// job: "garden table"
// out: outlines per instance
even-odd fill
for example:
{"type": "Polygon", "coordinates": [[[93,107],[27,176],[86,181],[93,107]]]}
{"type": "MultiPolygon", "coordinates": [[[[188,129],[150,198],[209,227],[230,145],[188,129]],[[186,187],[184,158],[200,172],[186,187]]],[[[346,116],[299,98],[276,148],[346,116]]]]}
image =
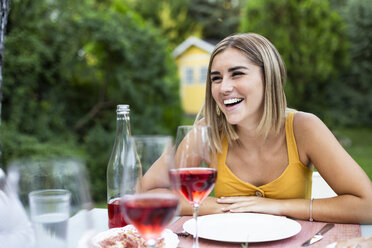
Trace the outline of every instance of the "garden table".
{"type": "MultiPolygon", "coordinates": [[[[108,226],[107,209],[101,208],[95,208],[86,213],[79,213],[70,218],[68,228],[69,247],[75,248],[78,241],[84,233],[85,214],[89,214],[92,221],[93,229],[97,232],[108,230],[108,226]]],[[[329,231],[325,236],[324,239],[310,246],[312,248],[321,247],[325,247],[329,244],[335,241],[348,239],[356,237],[372,237],[372,225],[344,224],[336,224],[334,228],[329,231]]],[[[301,232],[294,236],[283,240],[259,243],[250,243],[249,248],[260,247],[300,247],[301,244],[320,229],[324,224],[323,222],[312,222],[300,220],[296,220],[301,226],[301,232]]],[[[228,243],[199,239],[200,248],[215,247],[215,248],[222,247],[241,247],[241,244],[235,243],[228,243]]],[[[185,221],[189,220],[192,216],[183,216],[181,217],[176,217],[173,222],[168,228],[175,232],[179,232],[183,230],[182,226],[185,221]]],[[[192,247],[192,237],[191,235],[187,237],[179,237],[180,240],[179,247],[192,247]]]]}

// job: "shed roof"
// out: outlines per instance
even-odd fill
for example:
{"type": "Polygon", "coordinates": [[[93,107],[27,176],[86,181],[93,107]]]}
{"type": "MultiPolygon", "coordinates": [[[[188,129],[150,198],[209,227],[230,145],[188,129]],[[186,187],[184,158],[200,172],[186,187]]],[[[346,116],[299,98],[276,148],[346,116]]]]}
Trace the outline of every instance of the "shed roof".
{"type": "Polygon", "coordinates": [[[176,58],[190,47],[193,46],[199,47],[200,49],[204,50],[209,53],[213,53],[212,52],[215,46],[212,44],[208,42],[193,36],[191,36],[188,38],[178,46],[176,47],[172,53],[172,55],[175,59],[176,58]]]}

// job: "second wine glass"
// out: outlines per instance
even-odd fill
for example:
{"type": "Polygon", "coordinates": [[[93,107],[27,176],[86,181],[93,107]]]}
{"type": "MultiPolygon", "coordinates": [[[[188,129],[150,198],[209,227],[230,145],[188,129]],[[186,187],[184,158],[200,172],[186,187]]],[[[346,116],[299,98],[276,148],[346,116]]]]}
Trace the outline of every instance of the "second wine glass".
{"type": "Polygon", "coordinates": [[[36,245],[37,248],[56,247],[77,247],[85,242],[88,244],[95,231],[90,213],[93,205],[91,200],[87,173],[84,161],[77,158],[52,156],[48,157],[33,157],[21,158],[13,161],[8,165],[9,171],[9,178],[18,188],[18,195],[30,218],[35,231],[36,245]]]}
{"type": "MultiPolygon", "coordinates": [[[[171,167],[174,162],[174,154],[172,146],[172,138],[167,136],[150,136],[146,137],[133,137],[128,140],[128,148],[126,156],[126,166],[124,170],[124,174],[122,184],[122,210],[125,220],[136,228],[140,234],[146,241],[146,247],[152,248],[157,246],[158,239],[160,238],[163,231],[173,219],[177,213],[179,202],[177,195],[170,191],[163,193],[153,193],[143,192],[142,187],[142,166],[146,166],[157,162],[165,163],[165,166],[171,167]]],[[[169,180],[169,178],[164,178],[164,180],[169,180]]],[[[168,177],[168,173],[165,175],[168,177]]]]}
{"type": "Polygon", "coordinates": [[[209,126],[203,126],[195,125],[193,126],[179,126],[177,131],[176,144],[175,169],[170,172],[173,183],[179,183],[179,187],[175,186],[184,197],[193,207],[193,217],[195,221],[195,229],[193,245],[194,248],[198,248],[199,246],[198,240],[197,219],[200,205],[205,198],[210,194],[213,189],[217,176],[217,164],[216,153],[212,146],[211,139],[211,131],[209,126]]]}

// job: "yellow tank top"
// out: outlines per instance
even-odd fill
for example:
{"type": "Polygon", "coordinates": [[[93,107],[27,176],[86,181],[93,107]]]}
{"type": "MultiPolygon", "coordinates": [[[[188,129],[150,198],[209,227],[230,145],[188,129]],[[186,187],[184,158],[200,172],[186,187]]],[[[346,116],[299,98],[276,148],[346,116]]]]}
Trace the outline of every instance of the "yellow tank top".
{"type": "Polygon", "coordinates": [[[281,175],[273,181],[258,187],[240,180],[229,168],[225,163],[228,149],[228,142],[226,138],[223,139],[222,144],[222,152],[218,154],[218,171],[214,192],[216,197],[229,196],[259,196],[276,199],[311,198],[312,178],[313,170],[302,164],[299,158],[298,152],[293,130],[293,122],[294,112],[291,112],[286,119],[285,124],[287,149],[288,151],[289,164],[281,175]]]}

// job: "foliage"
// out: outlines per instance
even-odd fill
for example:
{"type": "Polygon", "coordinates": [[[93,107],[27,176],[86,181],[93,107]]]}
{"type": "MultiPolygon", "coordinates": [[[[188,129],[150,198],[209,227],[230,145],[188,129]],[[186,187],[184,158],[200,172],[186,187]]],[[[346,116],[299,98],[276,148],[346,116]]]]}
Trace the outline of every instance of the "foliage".
{"type": "Polygon", "coordinates": [[[192,0],[189,8],[190,16],[198,23],[202,26],[202,34],[203,38],[210,40],[220,40],[232,34],[237,32],[239,26],[240,20],[240,10],[242,5],[244,1],[240,0],[218,0],[212,1],[196,0],[192,0]]]}
{"type": "Polygon", "coordinates": [[[192,0],[147,0],[145,5],[142,0],[132,0],[128,1],[128,5],[146,20],[146,21],[154,26],[158,27],[161,32],[169,41],[170,45],[174,48],[186,39],[188,36],[193,35],[200,36],[201,27],[190,15],[189,6],[192,0]]]}
{"type": "Polygon", "coordinates": [[[77,157],[84,158],[84,153],[82,153],[82,150],[76,149],[76,145],[74,140],[59,140],[57,139],[45,142],[41,142],[37,137],[23,133],[21,133],[16,129],[5,122],[3,122],[1,128],[3,147],[2,145],[4,155],[3,160],[9,162],[14,159],[19,158],[26,157],[30,158],[37,157],[51,157],[56,156],[77,157]]]}
{"type": "MultiPolygon", "coordinates": [[[[2,100],[2,95],[3,89],[2,91],[3,79],[3,70],[4,50],[4,45],[6,30],[7,23],[8,19],[9,11],[10,0],[1,0],[0,3],[0,128],[1,126],[1,120],[2,100]]],[[[2,166],[1,159],[2,161],[2,156],[1,141],[0,142],[0,170],[2,166]]]]}
{"type": "Polygon", "coordinates": [[[346,33],[350,44],[348,52],[351,60],[350,67],[346,70],[340,71],[341,75],[339,82],[331,82],[326,89],[326,96],[328,100],[329,107],[326,112],[328,120],[332,120],[334,126],[372,126],[372,87],[371,83],[372,53],[372,37],[370,32],[372,24],[372,1],[367,1],[343,0],[341,1],[331,1],[332,7],[342,15],[347,25],[346,33]],[[335,89],[337,89],[337,94],[335,94],[335,89]]]}
{"type": "Polygon", "coordinates": [[[351,117],[347,122],[341,124],[354,125],[359,125],[372,126],[372,88],[371,84],[372,78],[372,35],[371,31],[372,23],[372,2],[368,0],[349,0],[346,6],[346,18],[348,26],[348,36],[350,41],[351,71],[347,78],[346,92],[343,103],[339,103],[340,109],[339,114],[345,114],[351,117]]]}
{"type": "Polygon", "coordinates": [[[239,18],[240,10],[243,0],[212,0],[208,1],[202,0],[147,0],[145,5],[142,0],[131,0],[128,4],[147,21],[160,28],[162,32],[170,41],[173,48],[178,45],[191,35],[195,35],[208,40],[220,40],[226,36],[236,32],[239,25],[239,18]]]}
{"type": "Polygon", "coordinates": [[[251,0],[246,3],[242,16],[241,26],[240,30],[244,32],[254,32],[259,33],[266,37],[275,45],[282,56],[286,64],[288,72],[288,81],[286,88],[287,98],[290,106],[302,110],[311,111],[319,115],[324,114],[327,102],[325,89],[330,82],[336,81],[339,77],[339,72],[347,68],[348,57],[347,56],[347,41],[345,35],[345,26],[341,17],[335,12],[330,10],[329,3],[323,0],[303,0],[299,1],[289,0],[268,0],[264,1],[256,0],[251,0]]]}
{"type": "Polygon", "coordinates": [[[4,86],[3,117],[2,138],[4,153],[4,165],[13,158],[35,154],[59,153],[68,155],[72,154],[85,158],[90,174],[95,198],[101,200],[106,196],[106,183],[105,176],[107,163],[114,140],[116,105],[122,103],[130,103],[132,130],[134,134],[151,133],[169,134],[174,133],[182,117],[178,89],[176,70],[167,47],[168,43],[155,28],[145,23],[141,17],[129,9],[120,1],[101,2],[88,0],[84,1],[14,0],[10,14],[6,44],[6,60],[4,66],[4,86]]]}
{"type": "Polygon", "coordinates": [[[371,154],[372,146],[372,128],[338,128],[333,131],[336,135],[336,136],[341,142],[341,144],[344,144],[344,147],[347,151],[363,169],[367,174],[372,181],[372,152],[371,154]],[[346,140],[346,143],[341,141],[346,140]]]}
{"type": "Polygon", "coordinates": [[[329,1],[331,8],[335,10],[340,13],[344,11],[345,6],[349,0],[329,0],[329,1]]]}

